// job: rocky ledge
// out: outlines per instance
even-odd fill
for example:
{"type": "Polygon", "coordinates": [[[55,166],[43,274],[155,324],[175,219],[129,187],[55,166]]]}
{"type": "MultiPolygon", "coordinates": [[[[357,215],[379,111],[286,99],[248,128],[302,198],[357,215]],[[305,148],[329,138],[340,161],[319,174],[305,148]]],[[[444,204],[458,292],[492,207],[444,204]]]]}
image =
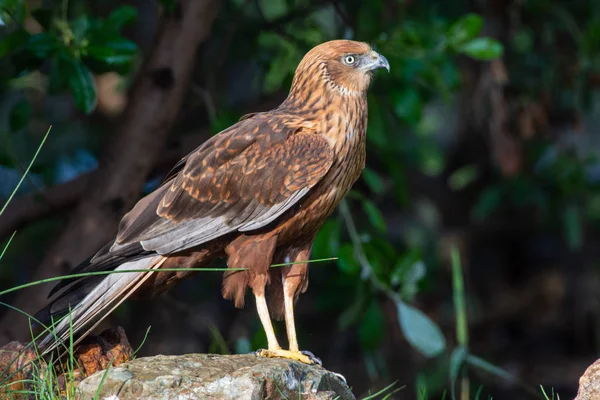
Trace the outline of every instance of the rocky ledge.
{"type": "Polygon", "coordinates": [[[588,367],[584,374],[581,377],[579,381],[579,388],[577,396],[574,400],[596,400],[600,399],[600,358],[594,363],[588,367]]]}
{"type": "Polygon", "coordinates": [[[224,355],[189,354],[180,356],[159,356],[140,358],[96,373],[81,381],[78,387],[83,399],[129,400],[134,399],[216,399],[306,399],[311,400],[324,399],[355,400],[354,396],[343,380],[337,375],[319,366],[310,366],[298,362],[281,359],[266,359],[251,355],[224,355]]]}

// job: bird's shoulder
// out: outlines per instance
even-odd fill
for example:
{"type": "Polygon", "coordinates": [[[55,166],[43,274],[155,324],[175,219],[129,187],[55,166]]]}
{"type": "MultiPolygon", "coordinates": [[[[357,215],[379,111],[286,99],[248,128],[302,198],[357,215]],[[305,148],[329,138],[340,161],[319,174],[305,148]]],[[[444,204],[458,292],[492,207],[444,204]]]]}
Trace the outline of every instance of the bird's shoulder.
{"type": "Polygon", "coordinates": [[[268,149],[284,143],[293,135],[302,135],[300,140],[294,140],[290,142],[321,142],[321,138],[315,136],[319,134],[317,124],[311,119],[282,110],[274,109],[269,111],[248,113],[242,116],[236,123],[214,135],[181,159],[169,172],[163,180],[163,184],[182,176],[190,176],[197,175],[200,170],[216,168],[247,155],[253,147],[265,154],[268,149]]]}
{"type": "Polygon", "coordinates": [[[198,178],[202,175],[214,177],[217,170],[232,169],[240,169],[246,175],[257,168],[261,169],[265,163],[274,162],[279,159],[301,158],[303,155],[312,158],[311,162],[317,161],[312,157],[321,157],[332,158],[332,147],[329,141],[318,132],[317,125],[313,120],[275,109],[271,111],[246,114],[235,124],[218,134],[187,156],[181,169],[181,174],[183,178],[191,179],[198,178]]]}

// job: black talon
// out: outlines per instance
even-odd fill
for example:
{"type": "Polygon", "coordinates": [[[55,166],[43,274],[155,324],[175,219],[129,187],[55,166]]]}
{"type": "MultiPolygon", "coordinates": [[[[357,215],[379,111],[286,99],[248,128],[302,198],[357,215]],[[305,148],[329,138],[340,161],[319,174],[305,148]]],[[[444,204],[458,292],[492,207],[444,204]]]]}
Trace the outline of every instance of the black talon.
{"type": "Polygon", "coordinates": [[[334,372],[330,371],[331,373],[339,379],[346,385],[347,385],[347,382],[345,377],[341,374],[334,372]]]}
{"type": "Polygon", "coordinates": [[[257,349],[256,351],[252,352],[248,353],[250,354],[253,354],[257,356],[260,356],[260,353],[265,349],[259,349],[261,348],[257,349]]]}
{"type": "Polygon", "coordinates": [[[299,352],[302,352],[300,353],[308,357],[312,361],[317,364],[321,366],[323,366],[322,360],[314,355],[312,352],[305,350],[299,352]]]}

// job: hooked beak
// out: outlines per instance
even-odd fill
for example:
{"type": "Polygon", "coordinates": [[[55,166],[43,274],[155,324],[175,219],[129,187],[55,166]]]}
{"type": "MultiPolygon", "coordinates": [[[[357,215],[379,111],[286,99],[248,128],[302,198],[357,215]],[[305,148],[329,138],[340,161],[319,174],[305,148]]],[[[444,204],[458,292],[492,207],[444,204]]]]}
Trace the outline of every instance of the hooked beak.
{"type": "Polygon", "coordinates": [[[365,56],[365,62],[362,68],[367,71],[374,70],[380,68],[385,68],[389,73],[390,67],[388,60],[382,55],[372,50],[368,55],[365,56]]]}

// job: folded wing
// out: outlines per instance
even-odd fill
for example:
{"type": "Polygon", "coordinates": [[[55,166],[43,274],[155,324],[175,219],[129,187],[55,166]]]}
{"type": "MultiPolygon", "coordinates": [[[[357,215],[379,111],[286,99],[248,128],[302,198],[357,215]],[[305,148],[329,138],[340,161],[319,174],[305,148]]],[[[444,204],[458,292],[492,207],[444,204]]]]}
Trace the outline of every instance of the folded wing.
{"type": "Polygon", "coordinates": [[[115,250],[139,241],[145,251],[153,251],[163,255],[193,247],[234,231],[248,231],[261,228],[273,221],[297,202],[326,175],[333,162],[333,151],[326,139],[311,130],[297,124],[296,120],[273,113],[260,113],[241,121],[203,145],[187,157],[180,170],[162,187],[142,200],[123,218],[116,241],[111,250],[115,250]]]}

